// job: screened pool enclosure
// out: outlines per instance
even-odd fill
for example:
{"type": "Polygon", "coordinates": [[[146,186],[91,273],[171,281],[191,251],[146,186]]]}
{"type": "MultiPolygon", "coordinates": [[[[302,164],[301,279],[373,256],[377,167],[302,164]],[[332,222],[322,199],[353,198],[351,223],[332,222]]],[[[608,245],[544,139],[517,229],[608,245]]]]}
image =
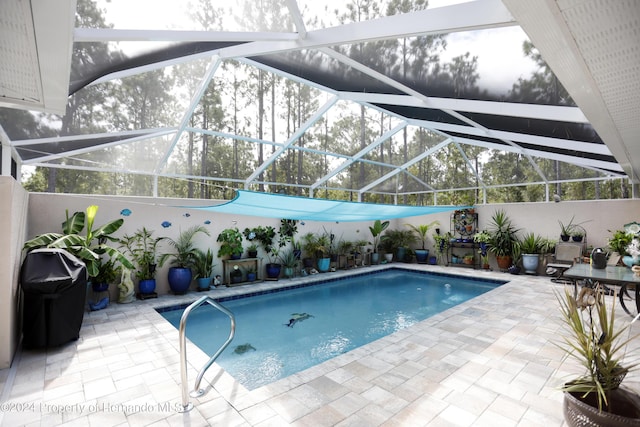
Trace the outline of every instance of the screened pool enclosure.
{"type": "Polygon", "coordinates": [[[20,175],[26,188],[36,191],[230,199],[237,189],[322,198],[395,204],[426,205],[637,197],[640,163],[639,3],[634,0],[565,2],[560,0],[529,2],[516,0],[438,1],[357,0],[171,1],[86,0],[49,2],[6,0],[0,5],[3,63],[0,67],[0,111],[3,174],[20,175]]]}

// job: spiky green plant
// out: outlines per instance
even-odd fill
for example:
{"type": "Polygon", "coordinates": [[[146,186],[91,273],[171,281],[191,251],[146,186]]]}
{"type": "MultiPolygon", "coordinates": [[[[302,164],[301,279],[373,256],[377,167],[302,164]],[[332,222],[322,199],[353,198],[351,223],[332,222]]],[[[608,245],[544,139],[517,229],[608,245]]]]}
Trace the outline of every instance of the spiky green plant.
{"type": "Polygon", "coordinates": [[[615,319],[615,311],[616,297],[612,298],[610,311],[606,307],[604,291],[598,284],[595,288],[583,287],[577,297],[574,297],[573,292],[566,288],[564,298],[557,294],[563,318],[566,323],[569,334],[563,337],[563,343],[558,345],[565,351],[565,358],[572,357],[579,361],[585,368],[586,373],[574,380],[565,383],[562,390],[579,395],[583,399],[595,393],[597,397],[599,411],[609,411],[610,404],[609,393],[618,387],[624,377],[636,364],[622,366],[620,362],[625,346],[639,335],[636,335],[622,340],[622,334],[629,328],[630,324],[616,330],[615,319]]]}

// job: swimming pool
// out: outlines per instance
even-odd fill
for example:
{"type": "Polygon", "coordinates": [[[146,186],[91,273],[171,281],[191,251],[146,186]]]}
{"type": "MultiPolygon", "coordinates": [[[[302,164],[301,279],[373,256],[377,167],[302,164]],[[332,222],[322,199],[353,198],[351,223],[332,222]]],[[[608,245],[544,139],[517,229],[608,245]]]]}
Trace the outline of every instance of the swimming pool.
{"type": "MultiPolygon", "coordinates": [[[[395,268],[296,288],[237,299],[218,301],[234,313],[237,322],[236,337],[216,362],[245,387],[251,390],[298,372],[411,325],[506,283],[498,280],[481,280],[452,275],[428,273],[395,268]]],[[[207,354],[212,355],[227,338],[229,331],[228,317],[206,304],[191,313],[186,330],[187,337],[207,354]]],[[[160,312],[168,321],[178,328],[183,309],[174,309],[160,312]]]]}

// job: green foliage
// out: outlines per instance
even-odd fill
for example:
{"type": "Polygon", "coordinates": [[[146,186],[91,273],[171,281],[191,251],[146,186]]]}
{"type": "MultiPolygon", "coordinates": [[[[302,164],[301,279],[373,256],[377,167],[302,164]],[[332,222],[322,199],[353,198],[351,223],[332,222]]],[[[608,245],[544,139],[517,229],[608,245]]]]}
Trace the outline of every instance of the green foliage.
{"type": "Polygon", "coordinates": [[[523,254],[538,254],[542,253],[542,248],[543,242],[542,237],[538,235],[533,232],[529,232],[524,235],[520,241],[520,249],[523,254]]]}
{"type": "Polygon", "coordinates": [[[514,249],[518,242],[517,234],[519,230],[514,227],[510,218],[509,218],[504,210],[497,210],[492,216],[489,226],[488,231],[491,237],[488,243],[489,245],[489,250],[497,256],[513,256],[514,249]]]}
{"type": "Polygon", "coordinates": [[[407,248],[411,247],[409,246],[416,241],[416,237],[414,233],[410,230],[400,230],[388,229],[382,237],[380,243],[381,246],[386,253],[395,253],[397,249],[401,247],[407,248]]]}
{"type": "Polygon", "coordinates": [[[289,249],[280,254],[279,257],[283,266],[289,268],[294,268],[298,265],[298,260],[293,250],[289,249]]]}
{"type": "Polygon", "coordinates": [[[66,214],[66,219],[62,224],[62,233],[47,233],[38,236],[24,243],[23,250],[28,251],[44,247],[65,249],[79,258],[86,264],[88,274],[90,278],[97,276],[101,262],[100,257],[104,255],[130,269],[134,268],[133,264],[120,252],[106,243],[109,242],[119,242],[119,239],[112,236],[125,222],[122,218],[110,222],[94,229],[94,223],[98,210],[98,205],[92,205],[86,208],[86,212],[76,212],[70,217],[67,209],[66,214]],[[86,234],[82,235],[83,229],[86,234]]]}
{"type": "Polygon", "coordinates": [[[369,226],[370,233],[372,234],[373,240],[373,252],[376,253],[378,252],[378,246],[379,248],[381,234],[387,229],[390,223],[389,221],[376,220],[373,225],[374,226],[369,226]]]}
{"type": "Polygon", "coordinates": [[[184,231],[181,231],[177,239],[173,239],[168,237],[165,238],[169,245],[174,248],[174,252],[164,253],[159,257],[159,265],[163,266],[167,261],[171,259],[171,265],[176,267],[185,268],[192,268],[194,261],[194,253],[196,249],[193,240],[197,234],[202,233],[210,237],[210,234],[208,230],[202,226],[195,226],[195,225],[184,231]]]}
{"type": "Polygon", "coordinates": [[[214,263],[213,262],[213,253],[209,247],[206,252],[200,249],[196,248],[193,252],[193,267],[194,279],[203,278],[211,278],[213,274],[214,263]]]}
{"type": "Polygon", "coordinates": [[[218,257],[237,255],[241,255],[244,250],[242,244],[243,238],[242,234],[237,227],[222,230],[217,238],[217,242],[221,243],[220,247],[217,253],[218,257]]]}
{"type": "Polygon", "coordinates": [[[153,231],[143,227],[135,232],[133,235],[126,235],[121,238],[121,248],[124,254],[129,256],[133,262],[137,267],[135,273],[136,277],[140,280],[155,279],[157,259],[157,248],[160,242],[166,238],[162,237],[153,238],[153,231]]]}
{"type": "Polygon", "coordinates": [[[117,280],[120,274],[121,268],[117,266],[112,259],[109,259],[105,261],[101,260],[98,267],[98,271],[96,275],[92,277],[91,281],[97,284],[114,284],[117,280]]]}
{"type": "Polygon", "coordinates": [[[617,253],[622,256],[628,255],[627,248],[633,239],[633,235],[628,233],[624,230],[615,230],[608,241],[608,245],[611,250],[617,253]]]}
{"type": "Polygon", "coordinates": [[[563,390],[584,395],[593,393],[597,394],[597,398],[599,410],[607,410],[610,401],[608,396],[610,391],[618,387],[623,378],[635,365],[624,366],[620,365],[621,355],[629,342],[635,339],[640,335],[634,335],[625,340],[621,341],[622,335],[629,328],[630,323],[620,329],[616,329],[615,322],[615,310],[616,298],[611,298],[611,310],[606,309],[604,290],[599,285],[594,288],[583,287],[578,295],[574,299],[573,292],[566,288],[564,297],[557,295],[563,319],[567,327],[568,335],[563,338],[563,343],[558,345],[566,352],[565,359],[572,356],[585,368],[586,374],[565,384],[563,390]]]}
{"type": "Polygon", "coordinates": [[[276,235],[276,230],[271,226],[259,226],[250,229],[248,228],[244,228],[243,234],[246,239],[251,242],[259,242],[263,249],[267,254],[271,253],[273,245],[273,241],[276,235]]]}
{"type": "Polygon", "coordinates": [[[439,221],[435,220],[428,224],[412,225],[414,224],[405,224],[415,233],[415,237],[421,242],[421,249],[424,250],[425,248],[428,233],[430,229],[439,225],[439,221]]]}

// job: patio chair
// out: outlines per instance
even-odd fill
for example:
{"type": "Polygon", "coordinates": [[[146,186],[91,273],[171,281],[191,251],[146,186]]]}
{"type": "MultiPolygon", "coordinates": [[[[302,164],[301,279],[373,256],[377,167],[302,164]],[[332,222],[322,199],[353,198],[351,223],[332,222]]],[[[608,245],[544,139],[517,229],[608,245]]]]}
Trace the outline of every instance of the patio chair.
{"type": "Polygon", "coordinates": [[[576,263],[579,263],[581,259],[583,245],[581,243],[557,242],[555,249],[555,253],[552,262],[548,263],[547,266],[546,273],[551,276],[555,276],[551,280],[558,283],[573,283],[573,280],[563,277],[564,272],[576,263]]]}

